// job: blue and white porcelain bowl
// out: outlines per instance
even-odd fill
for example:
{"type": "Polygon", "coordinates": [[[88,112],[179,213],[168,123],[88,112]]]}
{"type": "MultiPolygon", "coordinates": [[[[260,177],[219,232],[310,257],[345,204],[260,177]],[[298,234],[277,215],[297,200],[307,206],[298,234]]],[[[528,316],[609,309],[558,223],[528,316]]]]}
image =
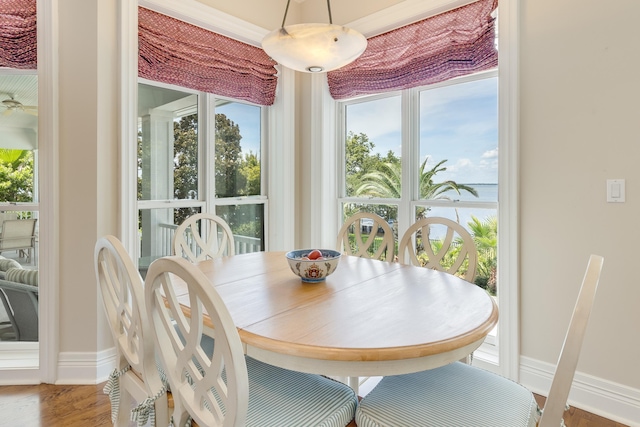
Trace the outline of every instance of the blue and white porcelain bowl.
{"type": "Polygon", "coordinates": [[[322,253],[322,257],[314,260],[306,258],[314,249],[301,249],[291,251],[286,253],[286,257],[289,265],[292,272],[300,277],[303,282],[308,282],[312,283],[324,281],[326,277],[335,271],[338,265],[341,255],[338,251],[327,249],[318,249],[322,253]]]}

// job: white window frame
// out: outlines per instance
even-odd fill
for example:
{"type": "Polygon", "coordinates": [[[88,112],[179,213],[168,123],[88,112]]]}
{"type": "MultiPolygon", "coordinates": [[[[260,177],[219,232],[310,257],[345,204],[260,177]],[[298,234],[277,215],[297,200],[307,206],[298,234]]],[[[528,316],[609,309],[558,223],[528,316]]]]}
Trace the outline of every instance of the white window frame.
{"type": "MultiPolygon", "coordinates": [[[[152,81],[147,79],[139,78],[138,83],[154,87],[170,89],[198,96],[198,200],[179,199],[172,199],[137,200],[136,211],[154,209],[200,208],[201,212],[216,213],[217,206],[254,205],[263,205],[264,251],[268,246],[268,210],[269,206],[267,190],[269,168],[268,163],[269,108],[246,101],[211,94],[176,85],[152,81]],[[261,128],[260,151],[261,177],[261,194],[249,196],[236,196],[221,198],[215,197],[215,103],[220,100],[260,107],[261,128]]],[[[135,260],[140,259],[139,244],[136,244],[135,260]]]]}
{"type": "MultiPolygon", "coordinates": [[[[518,225],[519,219],[518,198],[519,136],[518,46],[519,34],[519,0],[502,0],[498,7],[499,60],[498,83],[498,147],[499,151],[498,234],[498,281],[500,285],[500,314],[498,324],[498,347],[485,344],[475,352],[474,363],[484,368],[518,381],[519,375],[520,354],[519,319],[519,252],[518,225]]],[[[418,4],[413,4],[416,8],[410,11],[410,5],[398,9],[396,14],[388,14],[387,18],[378,15],[348,25],[355,28],[360,28],[367,37],[377,34],[382,29],[386,31],[408,23],[407,16],[425,18],[461,5],[454,0],[436,6],[426,4],[420,13],[418,4]],[[388,24],[392,19],[396,24],[388,24]]],[[[339,124],[339,109],[329,93],[324,76],[312,75],[315,87],[324,87],[321,93],[311,93],[317,97],[310,121],[321,123],[332,121],[339,124]]],[[[326,190],[322,201],[311,200],[310,210],[335,218],[336,227],[327,226],[321,235],[317,236],[318,241],[327,242],[335,241],[340,221],[337,185],[334,191],[326,190]],[[327,203],[328,195],[334,195],[335,203],[327,203]]],[[[319,144],[314,147],[315,152],[327,151],[336,154],[336,163],[340,164],[335,142],[341,137],[340,125],[330,129],[334,137],[318,137],[319,144]]],[[[341,165],[312,176],[318,182],[343,174],[341,165]]]]}

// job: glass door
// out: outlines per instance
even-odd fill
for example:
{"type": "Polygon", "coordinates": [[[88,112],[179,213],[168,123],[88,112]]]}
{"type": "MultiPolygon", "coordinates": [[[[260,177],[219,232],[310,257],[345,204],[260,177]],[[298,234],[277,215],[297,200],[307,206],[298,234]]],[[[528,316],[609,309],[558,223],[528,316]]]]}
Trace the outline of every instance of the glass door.
{"type": "Polygon", "coordinates": [[[38,246],[39,240],[38,171],[38,84],[36,71],[24,71],[4,69],[0,73],[0,301],[0,351],[0,365],[6,367],[17,363],[12,355],[17,351],[24,355],[33,355],[21,358],[19,367],[38,366],[38,246]]]}

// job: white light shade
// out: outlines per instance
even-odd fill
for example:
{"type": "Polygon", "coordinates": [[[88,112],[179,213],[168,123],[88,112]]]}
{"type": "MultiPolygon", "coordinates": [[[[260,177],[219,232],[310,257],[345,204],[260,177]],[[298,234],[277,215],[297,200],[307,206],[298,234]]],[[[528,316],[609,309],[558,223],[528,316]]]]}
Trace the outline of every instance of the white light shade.
{"type": "Polygon", "coordinates": [[[340,25],[311,23],[306,23],[287,26],[273,31],[266,35],[262,41],[262,47],[269,56],[282,65],[295,70],[305,72],[325,72],[337,69],[352,62],[360,56],[366,48],[367,42],[366,38],[356,31],[340,25]]]}

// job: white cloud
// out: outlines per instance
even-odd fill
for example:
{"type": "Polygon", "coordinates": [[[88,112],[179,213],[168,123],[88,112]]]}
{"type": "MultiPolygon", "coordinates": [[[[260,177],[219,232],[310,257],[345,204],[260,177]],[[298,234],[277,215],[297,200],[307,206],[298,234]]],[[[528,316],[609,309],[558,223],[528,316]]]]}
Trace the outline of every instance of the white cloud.
{"type": "Polygon", "coordinates": [[[498,157],[498,150],[496,147],[496,149],[485,151],[481,156],[482,159],[497,159],[498,157]]]}

